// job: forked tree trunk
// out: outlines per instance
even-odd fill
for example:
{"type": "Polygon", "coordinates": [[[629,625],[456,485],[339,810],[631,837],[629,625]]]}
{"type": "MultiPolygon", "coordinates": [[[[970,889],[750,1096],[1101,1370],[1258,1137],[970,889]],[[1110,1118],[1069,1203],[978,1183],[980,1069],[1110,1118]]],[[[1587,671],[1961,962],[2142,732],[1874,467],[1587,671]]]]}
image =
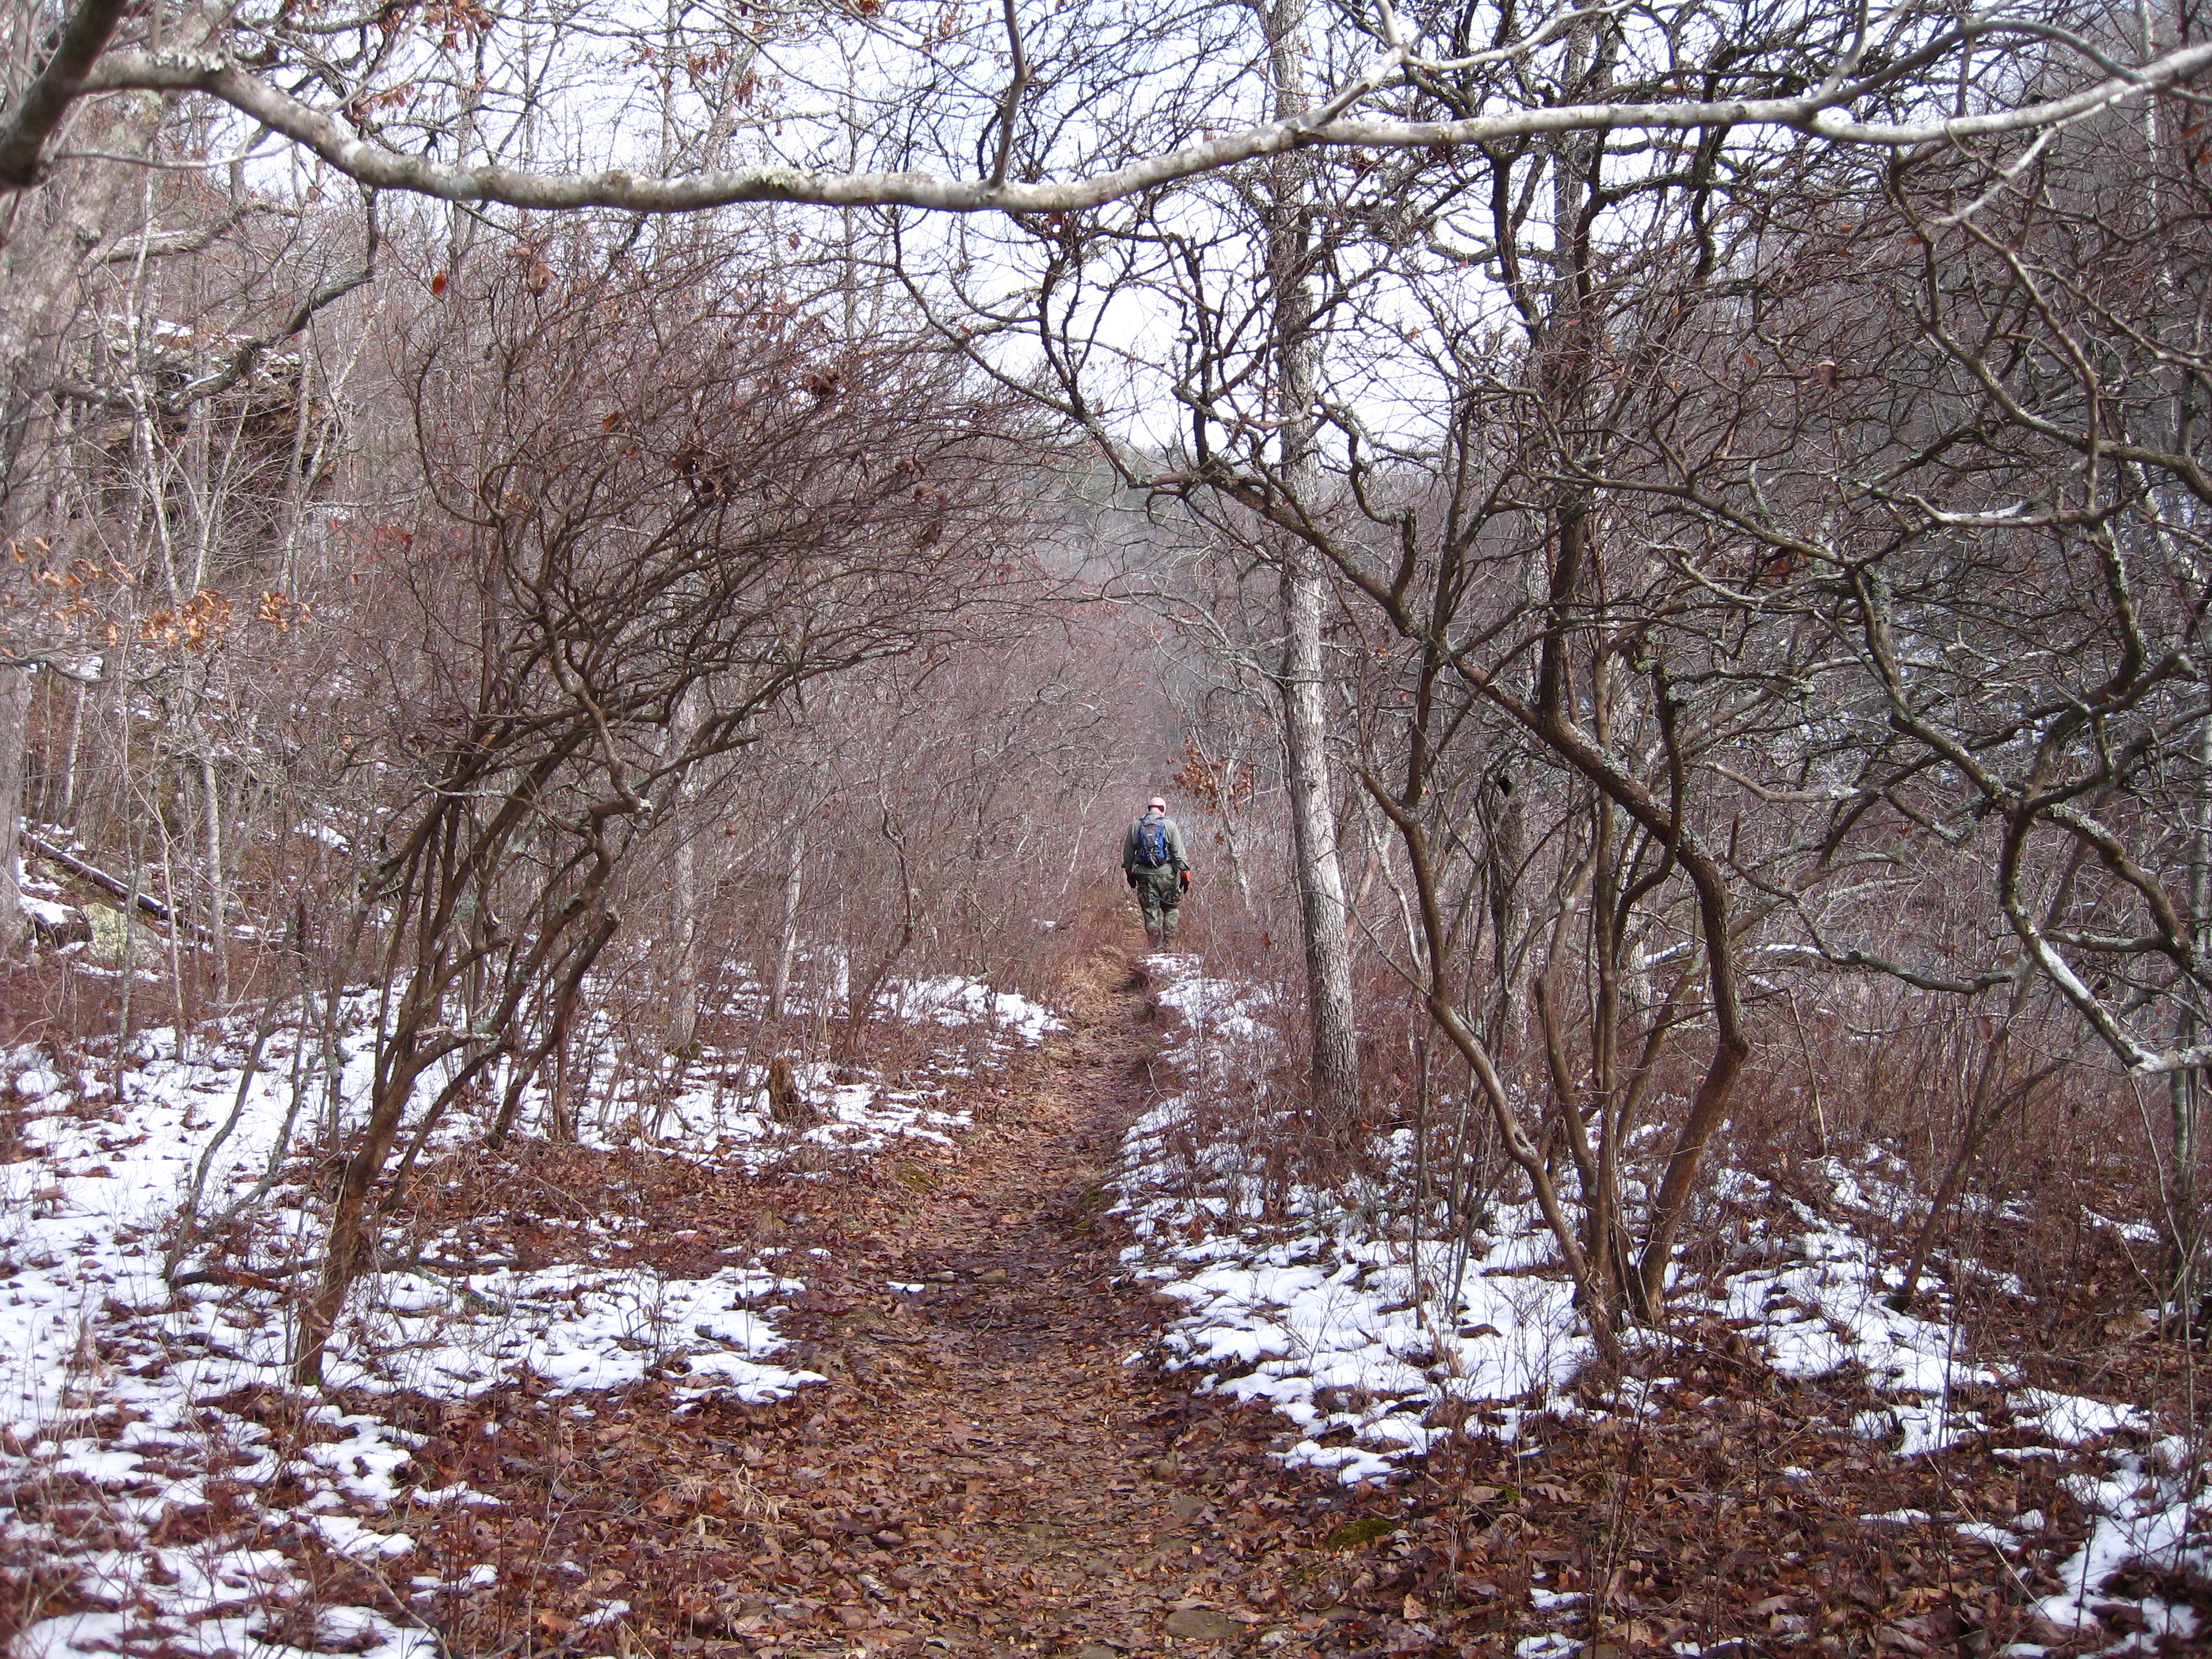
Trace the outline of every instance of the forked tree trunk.
{"type": "Polygon", "coordinates": [[[303,1310],[293,1362],[293,1381],[302,1387],[319,1385],[325,1353],[353,1283],[373,1261],[372,1235],[368,1224],[368,1199],[392,1148],[420,1071],[405,1064],[397,1067],[380,1093],[362,1137],[341,1170],[320,1281],[303,1310]]]}
{"type": "MultiPolygon", "coordinates": [[[[417,1084],[440,1057],[420,1048],[413,1038],[438,1022],[434,1006],[410,1010],[412,1033],[397,1039],[388,1066],[376,1079],[368,1122],[342,1167],[319,1284],[303,1311],[291,1362],[294,1381],[303,1387],[320,1383],[324,1356],[354,1281],[375,1261],[375,1219],[370,1202],[392,1152],[417,1084]]],[[[598,957],[617,931],[619,918],[603,910],[592,921],[562,972],[549,1034],[518,1068],[493,1136],[495,1145],[503,1135],[521,1085],[542,1066],[550,1050],[565,1050],[577,1000],[598,957]]],[[[394,1196],[441,1115],[500,1052],[486,1048],[460,1067],[422,1118],[383,1202],[394,1196]]],[[[519,1018],[520,993],[516,990],[501,1012],[506,1021],[519,1018]]],[[[566,1104],[558,1097],[564,1079],[549,1110],[556,1119],[566,1115],[566,1104]]]]}

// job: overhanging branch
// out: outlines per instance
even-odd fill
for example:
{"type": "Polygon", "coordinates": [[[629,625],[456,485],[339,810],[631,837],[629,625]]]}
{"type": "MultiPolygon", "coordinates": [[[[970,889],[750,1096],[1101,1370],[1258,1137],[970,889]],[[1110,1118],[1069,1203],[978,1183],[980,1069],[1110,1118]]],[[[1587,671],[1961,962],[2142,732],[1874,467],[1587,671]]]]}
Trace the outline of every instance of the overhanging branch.
{"type": "Polygon", "coordinates": [[[88,88],[88,77],[106,50],[131,0],[82,0],[62,26],[52,53],[18,99],[0,137],[0,189],[21,190],[40,183],[48,168],[47,145],[60,127],[75,101],[88,88]]]}
{"type": "MultiPolygon", "coordinates": [[[[2136,96],[2171,88],[2212,66],[2212,42],[2172,51],[2065,98],[1960,118],[1891,124],[1854,121],[1845,112],[1859,88],[1826,86],[1802,97],[1718,101],[1582,104],[1517,109],[1451,122],[1412,122],[1337,114],[1341,100],[1325,100],[1316,113],[1264,123],[1088,176],[1054,182],[958,179],[921,171],[847,173],[774,166],[706,170],[661,179],[617,168],[577,173],[537,173],[495,165],[458,167],[387,149],[359,137],[331,113],[303,102],[220,55],[134,51],[111,53],[82,84],[86,90],[198,91],[215,97],[311,151],[333,167],[369,187],[539,211],[602,208],[669,215],[759,201],[844,207],[904,206],[946,212],[1049,213],[1089,210],[1174,182],[1304,147],[1390,149],[1456,149],[1530,137],[1587,132],[1760,127],[1796,131],[1836,143],[1899,149],[1997,137],[2075,120],[2136,96]]],[[[35,178],[0,173],[0,187],[21,188],[35,178]]],[[[1373,88],[1383,78],[1362,74],[1352,83],[1373,88]]]]}

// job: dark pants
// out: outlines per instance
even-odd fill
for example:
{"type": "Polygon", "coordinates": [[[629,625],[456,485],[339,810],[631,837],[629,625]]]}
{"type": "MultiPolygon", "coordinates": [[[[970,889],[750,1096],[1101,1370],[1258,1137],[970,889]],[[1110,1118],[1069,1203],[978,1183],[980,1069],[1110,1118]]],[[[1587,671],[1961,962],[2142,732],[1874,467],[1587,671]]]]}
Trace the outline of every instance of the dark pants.
{"type": "Polygon", "coordinates": [[[1172,942],[1176,934],[1182,890],[1179,873],[1170,866],[1148,870],[1140,867],[1133,872],[1133,884],[1141,907],[1146,934],[1154,944],[1165,945],[1172,942]]]}

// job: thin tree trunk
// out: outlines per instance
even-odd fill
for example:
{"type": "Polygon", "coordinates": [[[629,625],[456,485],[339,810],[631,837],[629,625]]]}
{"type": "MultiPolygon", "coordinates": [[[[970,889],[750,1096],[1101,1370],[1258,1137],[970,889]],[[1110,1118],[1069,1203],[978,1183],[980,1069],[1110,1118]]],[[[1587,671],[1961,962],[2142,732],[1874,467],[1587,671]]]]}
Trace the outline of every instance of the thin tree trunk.
{"type": "Polygon", "coordinates": [[[1232,760],[1223,764],[1219,820],[1225,861],[1242,905],[1249,916],[1254,910],[1248,872],[1243,860],[1237,831],[1232,789],[1236,763],[1232,760]]]}
{"type": "Polygon", "coordinates": [[[401,1116],[420,1072],[411,1064],[398,1065],[380,1091],[363,1135],[342,1170],[320,1284],[303,1310],[292,1376],[297,1385],[310,1386],[321,1382],[323,1357],[351,1286],[371,1256],[366,1218],[368,1192],[382,1169],[399,1128],[401,1116]]]}
{"type": "Polygon", "coordinates": [[[786,1018],[792,981],[803,884],[806,838],[804,824],[796,827],[787,839],[787,860],[783,882],[781,910],[768,1009],[768,1020],[778,1024],[786,1018]]]}
{"type": "MultiPolygon", "coordinates": [[[[2174,1301],[2185,1329],[2196,1316],[2197,1268],[2203,1234],[2197,1179],[2204,1085],[2202,1069],[2174,1072],[2168,1083],[2172,1145],[2172,1214],[2170,1272],[2174,1301]]],[[[2191,848],[2190,884],[2191,921],[2201,951],[2212,915],[2212,716],[2199,718],[2198,742],[2199,782],[2191,848]]],[[[2176,1025],[2175,1045],[2184,1049],[2195,1046],[2200,1028],[2192,1003],[2185,996],[2176,1025]]]]}
{"type": "Polygon", "coordinates": [[[1414,813],[1419,795],[1409,787],[1409,800],[1395,799],[1372,777],[1364,780],[1372,797],[1398,830],[1406,848],[1427,943],[1428,975],[1424,999],[1431,1020],[1456,1049],[1470,1071],[1470,1086],[1480,1091],[1508,1157],[1522,1169],[1588,1318],[1603,1364],[1616,1372],[1621,1362],[1616,1324],[1589,1256],[1561,1200],[1539,1148],[1529,1141],[1516,1116],[1511,1097],[1479,1036],[1468,1028],[1454,1005],[1447,969],[1448,941],[1425,832],[1414,813]]]}
{"type": "Polygon", "coordinates": [[[21,837],[28,714],[33,684],[33,670],[27,665],[0,665],[0,951],[12,951],[22,943],[28,929],[21,896],[21,837]]]}
{"type": "MultiPolygon", "coordinates": [[[[1359,1102],[1359,1065],[1346,927],[1348,916],[1329,780],[1322,619],[1324,590],[1316,556],[1302,541],[1285,536],[1279,550],[1284,641],[1280,680],[1297,890],[1306,967],[1314,1103],[1323,1121],[1341,1131],[1356,1116],[1359,1102]]],[[[1313,412],[1317,369],[1310,260],[1311,232],[1307,157],[1295,150],[1276,159],[1268,251],[1278,343],[1283,483],[1292,501],[1310,501],[1316,483],[1313,412]]],[[[1306,110],[1305,0],[1280,0],[1267,17],[1278,118],[1291,118],[1306,110]]]]}
{"type": "Polygon", "coordinates": [[[1885,1300],[1891,1308],[1900,1312],[1910,1310],[1949,1210],[1964,1188],[1975,1152],[2003,1114],[2003,1103],[1990,1110],[1987,1098],[2008,1050],[2009,1021],[1988,1047],[1960,1140],[1911,1248],[1899,1287],[1885,1300]]]}
{"type": "Polygon", "coordinates": [[[700,970],[699,899],[695,843],[688,835],[675,850],[673,880],[673,908],[678,950],[669,988],[670,1004],[666,1048],[680,1059],[692,1054],[696,1044],[700,970]]]}
{"type": "Polygon", "coordinates": [[[79,765],[86,689],[85,680],[79,677],[75,682],[59,821],[74,825],[78,784],[79,765]]]}
{"type": "Polygon", "coordinates": [[[1328,776],[1327,736],[1321,684],[1320,581],[1295,554],[1282,579],[1285,635],[1283,697],[1297,893],[1308,981],[1314,1091],[1316,1108],[1332,1124],[1348,1123],[1358,1105],[1358,1054],[1352,995],[1346,900],[1328,776]]]}
{"type": "MultiPolygon", "coordinates": [[[[670,988],[670,1018],[665,1045],[680,1060],[693,1054],[696,1047],[700,993],[700,906],[695,837],[686,832],[675,850],[672,897],[678,949],[670,988]]],[[[679,697],[668,733],[670,750],[679,756],[689,747],[697,724],[696,689],[679,697]]],[[[688,806],[693,793],[688,780],[678,790],[678,801],[688,806]]]]}
{"type": "Polygon", "coordinates": [[[856,1064],[861,1055],[866,1020],[891,975],[918,936],[919,895],[912,872],[911,861],[902,830],[887,808],[882,816],[879,830],[896,854],[902,897],[902,915],[900,933],[879,963],[866,986],[849,988],[846,1026],[838,1047],[840,1060],[856,1064]]]}
{"type": "Polygon", "coordinates": [[[219,780],[204,732],[199,738],[198,769],[203,803],[210,897],[209,939],[215,975],[217,1008],[227,1008],[231,999],[228,947],[229,932],[227,878],[219,780]]]}
{"type": "Polygon", "coordinates": [[[574,1142],[578,1137],[576,1114],[572,1105],[571,1041],[574,1018],[581,988],[581,975],[572,976],[562,985],[556,999],[552,1018],[551,1056],[555,1079],[549,1108],[548,1138],[559,1142],[574,1142]]]}

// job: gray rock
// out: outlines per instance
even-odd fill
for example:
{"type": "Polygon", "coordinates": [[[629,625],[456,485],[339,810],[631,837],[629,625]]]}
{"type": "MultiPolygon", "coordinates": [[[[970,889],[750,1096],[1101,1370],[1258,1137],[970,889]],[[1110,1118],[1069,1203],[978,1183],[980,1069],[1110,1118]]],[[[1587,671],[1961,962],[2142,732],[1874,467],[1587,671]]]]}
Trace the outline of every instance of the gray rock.
{"type": "Polygon", "coordinates": [[[1214,1642],[1235,1639],[1244,1633],[1244,1626],[1217,1610],[1203,1608],[1182,1608],[1170,1613],[1164,1623],[1164,1629],[1169,1635],[1186,1639],[1214,1642]]]}

